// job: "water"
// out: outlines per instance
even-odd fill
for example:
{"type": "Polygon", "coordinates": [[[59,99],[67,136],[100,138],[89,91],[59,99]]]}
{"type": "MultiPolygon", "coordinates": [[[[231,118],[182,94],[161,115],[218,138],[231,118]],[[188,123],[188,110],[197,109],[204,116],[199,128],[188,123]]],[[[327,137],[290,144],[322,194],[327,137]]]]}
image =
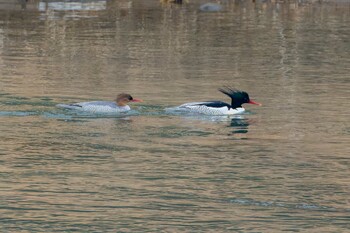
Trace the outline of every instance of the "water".
{"type": "Polygon", "coordinates": [[[0,4],[0,168],[0,228],[2,232],[279,232],[347,232],[350,227],[349,117],[350,9],[348,4],[269,3],[228,1],[222,3],[222,10],[217,12],[201,12],[199,8],[203,1],[190,1],[180,5],[154,1],[38,2],[21,3],[8,1],[0,4]],[[216,89],[225,85],[230,85],[248,92],[253,100],[263,103],[262,107],[246,106],[247,114],[233,117],[184,116],[166,113],[163,109],[190,101],[216,100],[230,101],[216,89]],[[133,111],[125,115],[111,116],[84,114],[57,109],[55,104],[94,100],[113,100],[118,93],[126,91],[145,102],[132,105],[133,111]]]}

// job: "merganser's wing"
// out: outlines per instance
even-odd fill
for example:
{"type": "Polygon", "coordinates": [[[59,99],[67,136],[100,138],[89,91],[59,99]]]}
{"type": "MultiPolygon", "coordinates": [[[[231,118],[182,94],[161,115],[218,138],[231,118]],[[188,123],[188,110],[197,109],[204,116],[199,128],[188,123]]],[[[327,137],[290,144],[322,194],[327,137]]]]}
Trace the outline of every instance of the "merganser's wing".
{"type": "Polygon", "coordinates": [[[77,103],[75,104],[57,104],[56,107],[61,108],[68,109],[81,110],[82,108],[82,106],[77,103]]]}
{"type": "Polygon", "coordinates": [[[84,102],[69,104],[58,104],[57,107],[82,111],[96,113],[108,113],[125,112],[130,110],[130,108],[128,105],[124,106],[117,106],[115,102],[105,101],[94,101],[90,102],[84,102]]]}
{"type": "Polygon", "coordinates": [[[220,101],[205,101],[203,102],[192,102],[183,104],[177,107],[180,107],[178,108],[193,106],[204,106],[216,108],[227,107],[228,107],[229,109],[230,105],[224,102],[220,101]]]}

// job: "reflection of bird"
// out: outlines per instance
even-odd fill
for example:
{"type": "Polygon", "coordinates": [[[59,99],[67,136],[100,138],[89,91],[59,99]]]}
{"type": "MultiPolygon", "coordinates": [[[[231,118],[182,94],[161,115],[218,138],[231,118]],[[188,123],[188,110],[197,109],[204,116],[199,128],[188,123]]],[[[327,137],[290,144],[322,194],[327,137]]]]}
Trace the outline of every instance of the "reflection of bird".
{"type": "Polygon", "coordinates": [[[184,2],[181,0],[159,0],[163,3],[170,3],[181,4],[184,2]]]}
{"type": "Polygon", "coordinates": [[[123,93],[118,95],[115,102],[107,101],[102,101],[82,102],[70,104],[58,104],[57,107],[82,111],[96,113],[112,113],[125,112],[130,110],[130,108],[127,104],[130,102],[140,102],[143,100],[133,98],[130,94],[127,94],[123,93]]]}
{"type": "Polygon", "coordinates": [[[222,9],[222,5],[215,3],[204,3],[206,4],[202,4],[199,8],[201,11],[206,12],[214,12],[221,11],[222,9]]]}
{"type": "Polygon", "coordinates": [[[234,118],[232,119],[231,120],[230,127],[234,128],[235,129],[231,132],[234,134],[243,134],[248,132],[248,128],[249,124],[247,120],[243,118],[242,119],[238,118],[234,118]]]}
{"type": "Polygon", "coordinates": [[[250,100],[248,93],[238,90],[226,87],[227,88],[221,88],[218,90],[231,98],[231,104],[226,103],[221,101],[214,101],[194,102],[186,103],[174,108],[169,109],[181,112],[196,113],[208,115],[230,115],[243,113],[246,110],[242,106],[242,104],[246,103],[258,105],[262,104],[250,100]]]}

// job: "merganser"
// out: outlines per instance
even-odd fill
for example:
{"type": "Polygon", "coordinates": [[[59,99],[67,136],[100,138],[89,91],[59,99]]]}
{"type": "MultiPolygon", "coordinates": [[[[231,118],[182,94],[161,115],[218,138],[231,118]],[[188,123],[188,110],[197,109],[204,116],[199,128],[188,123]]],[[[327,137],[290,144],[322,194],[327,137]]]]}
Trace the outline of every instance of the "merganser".
{"type": "Polygon", "coordinates": [[[225,115],[242,114],[245,110],[241,105],[245,103],[253,104],[261,106],[262,104],[256,102],[250,99],[248,93],[243,91],[227,87],[224,88],[219,88],[218,90],[231,98],[231,104],[226,103],[221,101],[214,101],[194,102],[186,103],[171,109],[176,111],[192,113],[196,113],[208,115],[225,115]]]}
{"type": "Polygon", "coordinates": [[[122,93],[117,96],[115,102],[109,101],[100,101],[82,102],[70,104],[58,104],[57,107],[68,109],[70,109],[94,113],[117,113],[126,112],[130,110],[130,108],[127,104],[130,102],[142,102],[142,100],[140,99],[133,98],[130,94],[122,93]]]}

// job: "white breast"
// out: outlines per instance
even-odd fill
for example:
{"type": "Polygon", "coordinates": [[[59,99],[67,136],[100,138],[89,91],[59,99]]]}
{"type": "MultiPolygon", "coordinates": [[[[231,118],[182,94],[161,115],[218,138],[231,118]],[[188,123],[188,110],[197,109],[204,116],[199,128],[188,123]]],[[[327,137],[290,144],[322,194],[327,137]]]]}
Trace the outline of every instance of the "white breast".
{"type": "Polygon", "coordinates": [[[241,113],[245,112],[245,110],[242,106],[241,108],[231,109],[229,110],[228,115],[243,114],[241,113]]]}

